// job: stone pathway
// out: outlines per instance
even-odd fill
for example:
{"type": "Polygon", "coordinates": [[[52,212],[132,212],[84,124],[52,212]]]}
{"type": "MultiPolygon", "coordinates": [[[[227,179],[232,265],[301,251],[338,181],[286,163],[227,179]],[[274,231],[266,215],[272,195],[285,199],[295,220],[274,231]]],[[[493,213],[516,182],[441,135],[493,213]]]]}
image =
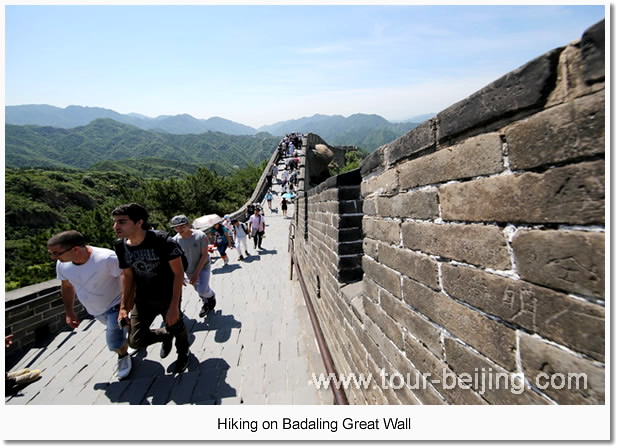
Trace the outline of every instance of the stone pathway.
{"type": "MultiPolygon", "coordinates": [[[[62,331],[47,346],[31,348],[12,370],[28,367],[42,370],[42,379],[26,387],[18,395],[5,398],[6,404],[296,404],[332,404],[332,392],[317,388],[310,381],[314,372],[317,376],[324,371],[302,294],[297,282],[289,280],[288,230],[290,221],[266,210],[267,225],[263,251],[252,250],[253,244],[249,242],[251,256],[240,262],[235,249],[230,253],[232,261],[226,267],[219,258],[213,265],[211,284],[217,295],[217,310],[202,320],[197,316],[202,304],[193,287],[185,287],[183,294],[183,309],[191,343],[191,357],[188,370],[180,375],[174,373],[175,350],[164,360],[159,358],[160,343],[133,354],[133,369],[127,380],[119,381],[115,379],[116,355],[108,350],[105,343],[104,326],[96,321],[84,320],[75,331],[62,331]]],[[[274,197],[273,206],[279,206],[279,196],[274,197]]],[[[288,217],[293,216],[293,206],[289,206],[288,217]]],[[[161,325],[160,318],[152,325],[161,325]]]]}

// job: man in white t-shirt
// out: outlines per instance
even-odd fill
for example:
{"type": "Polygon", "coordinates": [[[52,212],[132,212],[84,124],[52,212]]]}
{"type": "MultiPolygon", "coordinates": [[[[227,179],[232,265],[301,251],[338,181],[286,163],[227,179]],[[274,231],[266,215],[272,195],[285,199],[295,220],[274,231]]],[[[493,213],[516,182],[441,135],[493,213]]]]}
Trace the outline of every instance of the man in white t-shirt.
{"type": "Polygon", "coordinates": [[[84,235],[71,229],[52,236],[47,243],[48,251],[53,260],[57,260],[56,267],[57,278],[61,281],[61,293],[64,303],[66,324],[72,328],[77,328],[80,322],[73,308],[76,297],[88,312],[106,326],[106,341],[109,349],[118,353],[118,368],[117,373],[118,379],[124,379],[129,375],[132,366],[131,359],[128,353],[127,327],[120,327],[118,320],[121,296],[121,277],[122,271],[119,267],[118,260],[114,251],[86,245],[84,235]]]}
{"type": "Polygon", "coordinates": [[[171,225],[177,233],[173,238],[183,250],[188,262],[188,266],[185,272],[190,284],[194,286],[203,303],[199,316],[204,317],[215,308],[216,303],[215,292],[211,289],[209,284],[211,273],[211,266],[208,248],[208,240],[204,232],[196,229],[192,229],[188,219],[185,215],[179,215],[172,218],[171,225]]]}

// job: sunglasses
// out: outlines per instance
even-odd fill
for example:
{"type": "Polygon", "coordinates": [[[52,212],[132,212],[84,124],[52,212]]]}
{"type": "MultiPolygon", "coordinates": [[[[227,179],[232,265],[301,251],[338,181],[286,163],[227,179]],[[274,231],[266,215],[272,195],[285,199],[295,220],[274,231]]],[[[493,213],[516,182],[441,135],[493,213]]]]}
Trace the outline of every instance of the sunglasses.
{"type": "Polygon", "coordinates": [[[58,257],[71,250],[71,249],[76,246],[73,246],[63,251],[59,252],[48,251],[49,254],[55,257],[58,257]]]}

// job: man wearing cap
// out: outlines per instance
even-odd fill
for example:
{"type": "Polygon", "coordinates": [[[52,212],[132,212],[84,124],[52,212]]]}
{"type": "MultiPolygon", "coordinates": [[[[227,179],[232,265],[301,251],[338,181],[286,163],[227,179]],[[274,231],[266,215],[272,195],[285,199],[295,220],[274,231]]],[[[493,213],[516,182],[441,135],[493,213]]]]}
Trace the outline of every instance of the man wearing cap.
{"type": "Polygon", "coordinates": [[[183,250],[188,262],[188,266],[185,272],[190,284],[194,286],[203,302],[202,308],[199,313],[199,317],[205,317],[210,311],[214,310],[216,303],[215,292],[211,289],[209,284],[211,273],[211,266],[208,248],[208,240],[204,232],[196,229],[192,229],[188,219],[184,214],[172,217],[171,225],[177,233],[173,238],[183,250]]]}
{"type": "Polygon", "coordinates": [[[106,340],[109,350],[118,353],[117,376],[121,381],[130,374],[132,367],[131,359],[128,353],[127,328],[119,327],[118,320],[121,298],[121,279],[122,271],[119,267],[117,257],[113,250],[86,245],[84,235],[71,229],[51,236],[47,243],[48,251],[53,260],[56,260],[56,271],[57,277],[61,282],[61,291],[65,312],[65,321],[70,328],[77,328],[80,322],[74,311],[74,304],[76,297],[88,312],[106,326],[106,340]]]}

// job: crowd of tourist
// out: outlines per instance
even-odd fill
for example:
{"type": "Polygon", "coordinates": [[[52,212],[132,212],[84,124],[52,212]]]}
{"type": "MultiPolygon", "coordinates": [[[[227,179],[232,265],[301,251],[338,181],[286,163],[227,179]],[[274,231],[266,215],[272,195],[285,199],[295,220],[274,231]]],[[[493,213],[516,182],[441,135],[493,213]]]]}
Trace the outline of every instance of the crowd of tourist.
{"type": "MultiPolygon", "coordinates": [[[[65,321],[70,328],[78,328],[80,321],[73,308],[77,298],[89,314],[106,326],[105,336],[108,349],[118,355],[116,374],[120,380],[128,377],[132,369],[131,353],[160,342],[160,358],[167,358],[175,344],[177,356],[175,371],[180,374],[187,369],[189,362],[189,340],[181,309],[183,286],[192,285],[203,303],[198,316],[205,319],[216,307],[216,294],[210,286],[213,264],[222,259],[224,267],[230,263],[229,251],[236,249],[239,263],[250,257],[247,239],[252,239],[254,251],[262,251],[266,228],[263,203],[250,204],[245,223],[226,215],[209,227],[201,230],[192,226],[187,216],[181,214],[171,218],[169,226],[175,233],[172,237],[169,232],[153,229],[149,221],[149,213],[141,204],[131,203],[118,206],[111,212],[114,232],[117,237],[113,250],[87,245],[84,236],[79,231],[69,230],[53,235],[47,242],[48,253],[56,263],[56,274],[61,283],[61,293],[65,310],[65,321]],[[157,315],[163,318],[163,327],[150,329],[157,315]],[[211,255],[216,250],[220,257],[216,260],[211,255]]],[[[273,207],[274,196],[280,195],[281,213],[286,217],[289,202],[294,198],[298,179],[298,150],[302,142],[302,134],[294,133],[282,138],[279,147],[283,168],[280,173],[278,165],[271,166],[267,175],[268,189],[264,199],[271,214],[278,213],[278,209],[273,207]],[[279,192],[272,187],[274,183],[281,187],[279,192]]],[[[24,375],[31,381],[41,373],[36,371],[6,374],[4,382],[26,382],[24,375]]]]}

